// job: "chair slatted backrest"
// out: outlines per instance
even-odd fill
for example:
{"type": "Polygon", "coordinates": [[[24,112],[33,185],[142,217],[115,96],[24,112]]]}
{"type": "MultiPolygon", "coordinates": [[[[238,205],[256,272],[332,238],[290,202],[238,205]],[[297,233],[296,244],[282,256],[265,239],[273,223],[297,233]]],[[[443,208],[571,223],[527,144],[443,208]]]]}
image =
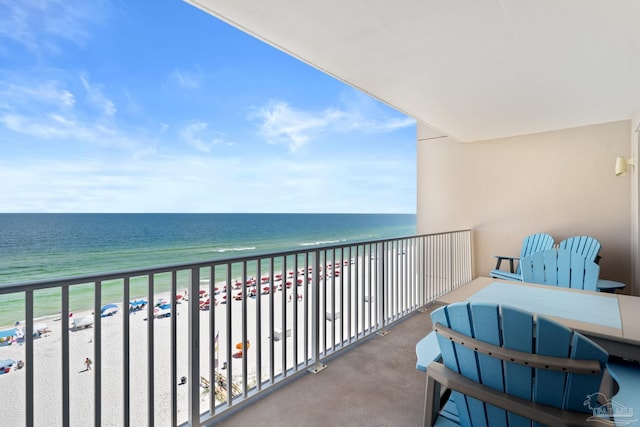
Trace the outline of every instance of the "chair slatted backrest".
{"type": "MultiPolygon", "coordinates": [[[[527,236],[524,240],[521,250],[520,259],[521,259],[532,254],[552,248],[556,244],[552,236],[548,234],[544,233],[538,233],[527,236]]],[[[516,273],[520,274],[520,263],[518,266],[516,273]]]]}
{"type": "MultiPolygon", "coordinates": [[[[535,319],[532,314],[513,307],[503,306],[492,303],[479,303],[462,302],[439,308],[431,314],[442,355],[443,362],[446,367],[476,382],[512,396],[570,411],[589,413],[591,409],[584,403],[589,395],[599,390],[608,354],[599,346],[583,336],[551,320],[541,317],[535,319]],[[492,345],[533,355],[552,356],[571,366],[571,359],[597,361],[601,369],[595,374],[571,373],[561,370],[554,370],[535,367],[540,365],[511,362],[508,357],[500,357],[474,350],[473,346],[461,344],[437,329],[441,324],[466,336],[492,345]]],[[[530,420],[454,391],[453,396],[462,426],[531,426],[530,420]]]]}
{"type": "Polygon", "coordinates": [[[521,259],[520,263],[523,281],[531,283],[537,283],[591,291],[596,291],[599,277],[600,267],[594,262],[575,252],[563,249],[551,249],[544,251],[535,253],[521,259]]]}
{"type": "Polygon", "coordinates": [[[523,258],[533,253],[554,247],[555,243],[553,237],[545,233],[540,233],[527,236],[523,242],[519,258],[517,258],[510,256],[495,256],[497,259],[496,267],[490,273],[491,277],[507,280],[522,281],[521,268],[518,261],[523,258]],[[502,269],[502,265],[503,261],[509,261],[509,271],[502,269]]]}
{"type": "Polygon", "coordinates": [[[564,240],[559,243],[559,249],[565,249],[583,255],[588,260],[596,262],[597,261],[599,252],[601,248],[600,242],[596,239],[590,236],[574,236],[564,240]]]}

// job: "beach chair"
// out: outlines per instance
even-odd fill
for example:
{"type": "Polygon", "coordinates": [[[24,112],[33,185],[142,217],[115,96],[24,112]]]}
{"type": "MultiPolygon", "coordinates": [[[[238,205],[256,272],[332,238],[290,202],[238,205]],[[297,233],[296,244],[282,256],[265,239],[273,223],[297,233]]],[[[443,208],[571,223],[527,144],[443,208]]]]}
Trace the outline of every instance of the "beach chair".
{"type": "Polygon", "coordinates": [[[601,247],[600,242],[595,238],[588,236],[574,236],[564,240],[559,243],[558,248],[572,251],[582,255],[588,260],[598,263],[601,258],[599,254],[601,247]]]}
{"type": "Polygon", "coordinates": [[[599,278],[600,267],[594,262],[575,252],[563,249],[549,249],[549,250],[538,252],[523,258],[520,262],[522,277],[525,282],[551,285],[584,290],[595,291],[599,290],[597,286],[599,278]]]}
{"type": "Polygon", "coordinates": [[[490,272],[490,277],[507,280],[522,281],[521,270],[519,260],[533,253],[553,248],[555,244],[553,237],[545,233],[539,233],[537,234],[529,235],[524,239],[519,258],[506,256],[495,256],[497,259],[496,268],[490,272]],[[506,260],[509,261],[509,271],[501,270],[501,263],[506,260]]]}
{"type": "Polygon", "coordinates": [[[441,352],[442,363],[435,361],[428,364],[424,424],[431,426],[502,426],[531,425],[530,420],[549,426],[578,425],[586,426],[601,425],[598,421],[607,423],[631,421],[634,414],[627,410],[640,402],[637,389],[640,378],[640,368],[632,366],[615,366],[615,371],[607,364],[608,354],[598,345],[579,333],[549,319],[511,307],[488,303],[462,302],[439,308],[430,315],[441,352]]]}

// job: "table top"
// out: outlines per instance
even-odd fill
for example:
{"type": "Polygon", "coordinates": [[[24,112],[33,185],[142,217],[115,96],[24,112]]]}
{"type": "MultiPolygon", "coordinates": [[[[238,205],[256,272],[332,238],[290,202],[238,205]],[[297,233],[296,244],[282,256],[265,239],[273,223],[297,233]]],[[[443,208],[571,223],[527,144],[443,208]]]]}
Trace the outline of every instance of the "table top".
{"type": "Polygon", "coordinates": [[[589,335],[632,344],[640,345],[640,324],[637,320],[637,315],[640,311],[640,298],[625,295],[586,291],[521,282],[513,282],[484,277],[480,277],[457,289],[438,298],[436,302],[446,304],[462,301],[485,301],[511,305],[524,310],[549,317],[573,329],[589,335]]]}
{"type": "Polygon", "coordinates": [[[614,291],[618,289],[623,290],[626,286],[624,283],[610,280],[600,279],[599,279],[597,283],[597,288],[602,291],[614,291]]]}

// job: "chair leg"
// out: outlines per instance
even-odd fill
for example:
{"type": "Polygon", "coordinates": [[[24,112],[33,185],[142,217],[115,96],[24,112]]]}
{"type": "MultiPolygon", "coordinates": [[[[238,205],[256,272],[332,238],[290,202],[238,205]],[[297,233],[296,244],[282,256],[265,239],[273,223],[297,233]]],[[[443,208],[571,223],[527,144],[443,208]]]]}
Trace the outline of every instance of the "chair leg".
{"type": "Polygon", "coordinates": [[[425,396],[424,425],[425,427],[429,427],[433,426],[437,418],[440,409],[441,397],[441,384],[434,380],[427,372],[425,396]]]}

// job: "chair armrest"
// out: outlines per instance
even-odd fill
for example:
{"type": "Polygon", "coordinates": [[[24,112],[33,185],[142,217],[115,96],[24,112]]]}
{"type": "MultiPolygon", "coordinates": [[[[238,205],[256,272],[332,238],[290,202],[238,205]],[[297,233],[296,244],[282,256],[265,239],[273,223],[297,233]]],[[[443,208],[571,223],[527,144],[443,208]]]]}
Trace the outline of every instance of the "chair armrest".
{"type": "Polygon", "coordinates": [[[443,386],[449,389],[477,399],[505,410],[522,416],[528,419],[550,426],[589,426],[593,427],[593,421],[588,421],[589,414],[563,410],[527,400],[501,392],[467,378],[449,369],[437,362],[432,362],[427,369],[427,405],[431,405],[433,409],[425,408],[425,425],[432,423],[439,408],[433,408],[439,401],[435,398],[443,386]]]}
{"type": "Polygon", "coordinates": [[[418,342],[416,345],[416,354],[417,358],[416,369],[426,372],[427,366],[432,362],[441,360],[441,353],[437,338],[436,332],[432,331],[418,342]]]}
{"type": "Polygon", "coordinates": [[[504,260],[508,260],[510,265],[510,272],[515,274],[514,261],[519,261],[519,257],[501,256],[496,256],[494,255],[495,258],[497,258],[496,270],[499,270],[502,262],[504,260]]]}
{"type": "Polygon", "coordinates": [[[640,393],[637,391],[640,390],[640,367],[634,363],[622,361],[609,361],[606,366],[611,377],[615,382],[615,386],[611,391],[613,395],[611,398],[613,412],[612,414],[618,425],[624,425],[630,421],[636,421],[632,418],[637,418],[637,412],[640,407],[640,393]]]}

